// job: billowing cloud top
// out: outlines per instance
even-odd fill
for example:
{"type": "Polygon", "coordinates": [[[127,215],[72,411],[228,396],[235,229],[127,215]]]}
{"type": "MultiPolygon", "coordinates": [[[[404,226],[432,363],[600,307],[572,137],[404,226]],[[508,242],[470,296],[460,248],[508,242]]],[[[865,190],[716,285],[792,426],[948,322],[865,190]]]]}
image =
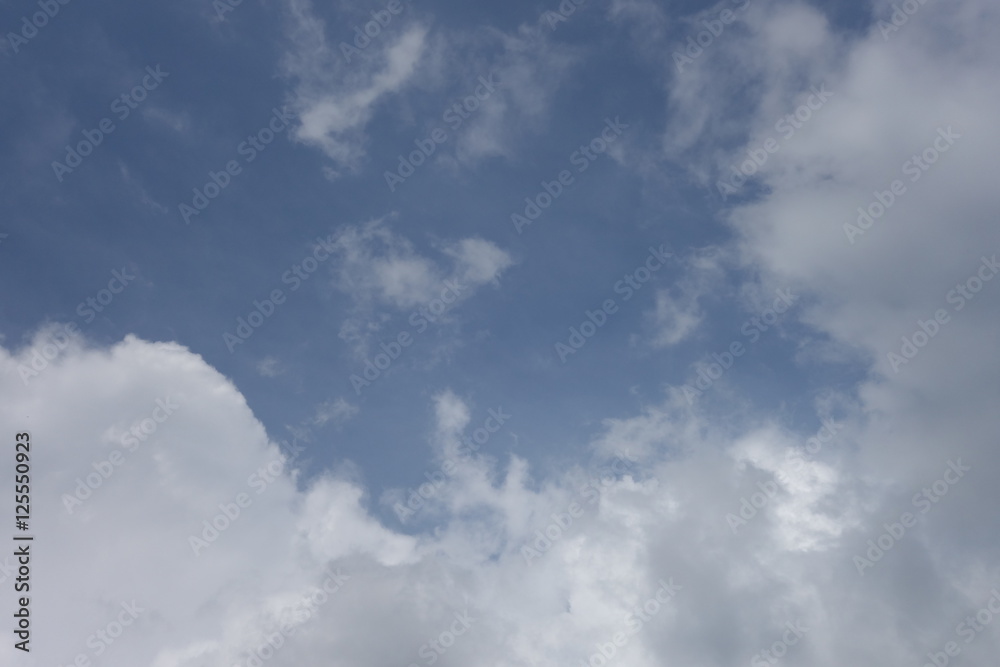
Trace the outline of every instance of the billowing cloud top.
{"type": "Polygon", "coordinates": [[[684,9],[646,0],[485,7],[388,1],[364,7],[294,0],[268,5],[219,0],[209,8],[94,8],[43,2],[11,27],[5,46],[12,99],[0,165],[6,217],[0,232],[0,271],[9,280],[0,345],[1,492],[7,529],[0,571],[9,630],[0,650],[3,666],[149,665],[153,667],[716,665],[991,665],[998,653],[997,473],[1000,196],[996,176],[1000,8],[987,0],[911,0],[828,7],[792,0],[735,0],[684,9]],[[30,494],[30,521],[18,528],[15,497],[30,494]]]}

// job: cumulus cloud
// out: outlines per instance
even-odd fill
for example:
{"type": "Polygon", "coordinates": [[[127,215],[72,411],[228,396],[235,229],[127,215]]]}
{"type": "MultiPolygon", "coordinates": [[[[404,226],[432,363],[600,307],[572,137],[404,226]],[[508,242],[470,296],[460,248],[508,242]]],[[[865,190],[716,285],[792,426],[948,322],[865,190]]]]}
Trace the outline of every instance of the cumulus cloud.
{"type": "MultiPolygon", "coordinates": [[[[92,347],[73,335],[54,348],[50,326],[23,349],[0,349],[0,422],[31,433],[34,532],[32,609],[39,628],[60,628],[32,646],[36,664],[70,664],[80,655],[108,664],[184,667],[247,664],[253,650],[271,665],[599,665],[611,651],[620,665],[752,664],[796,623],[803,635],[780,659],[788,666],[922,664],[954,636],[956,624],[985,605],[1000,578],[996,557],[996,359],[1000,284],[993,269],[1000,240],[993,164],[1000,137],[995,129],[998,9],[983,0],[924,5],[897,31],[878,25],[894,8],[879,2],[870,29],[847,37],[813,7],[793,2],[753,10],[681,76],[669,75],[674,128],[663,154],[684,159],[709,189],[734,158],[768,139],[782,115],[807,102],[809,87],[824,82],[835,95],[754,173],[753,189],[721,213],[733,234],[732,251],[759,293],[790,285],[810,298],[793,317],[864,361],[858,384],[816,400],[813,413],[770,417],[690,406],[676,389],[636,414],[606,418],[589,447],[595,461],[546,471],[517,456],[474,451],[461,455],[413,521],[397,524],[391,507],[410,495],[395,488],[375,500],[359,469],[344,460],[306,476],[300,450],[274,444],[234,384],[184,346],[129,337],[109,348],[92,347]],[[718,97],[728,88],[748,96],[749,130],[726,118],[718,97]],[[939,139],[950,130],[962,135],[945,150],[939,139]],[[915,154],[928,166],[904,171],[915,154]]],[[[508,253],[479,237],[440,244],[433,259],[378,221],[340,231],[333,284],[365,312],[404,311],[433,303],[447,279],[482,287],[512,265],[508,253]]],[[[391,59],[339,102],[309,84],[301,88],[304,136],[344,165],[358,159],[362,130],[374,101],[404,85],[407,69],[391,59]]],[[[429,475],[454,458],[486,408],[445,390],[429,398],[429,475]]],[[[665,336],[681,341],[702,315],[682,289],[663,307],[665,336]]],[[[990,664],[1000,647],[993,631],[961,646],[966,664],[990,664]]],[[[318,409],[316,420],[348,419],[356,408],[339,400],[318,409]]],[[[302,21],[300,43],[328,49],[312,22],[302,21]]],[[[381,314],[356,323],[360,332],[379,325],[381,314]]],[[[4,642],[0,659],[13,664],[16,649],[4,642]]],[[[3,475],[0,491],[10,498],[12,475],[3,475]]]]}
{"type": "MultiPolygon", "coordinates": [[[[921,606],[872,607],[872,600],[902,593],[891,577],[858,576],[851,559],[878,524],[860,517],[874,493],[835,453],[851,451],[854,440],[849,427],[817,450],[803,450],[808,437],[774,423],[722,423],[687,407],[677,396],[641,416],[610,422],[593,445],[595,462],[538,478],[522,458],[476,453],[466,456],[428,501],[433,509],[411,526],[380,519],[357,470],[345,462],[302,482],[299,471],[302,452],[273,444],[237,389],[196,355],[178,345],[128,338],[109,349],[69,347],[25,385],[14,369],[32,360],[30,350],[0,351],[2,420],[32,430],[36,532],[48,541],[33,560],[40,584],[32,602],[40,620],[63,631],[37,645],[37,660],[64,665],[81,653],[96,658],[87,638],[122,617],[123,603],[138,611],[135,621],[101,652],[106,663],[185,667],[244,664],[256,650],[277,666],[339,660],[358,665],[423,663],[430,654],[441,664],[576,664],[602,652],[619,632],[629,639],[615,649],[619,661],[651,666],[667,660],[741,662],[770,646],[793,620],[807,627],[806,638],[785,656],[786,664],[881,664],[887,654],[895,660],[917,660],[924,646],[919,633],[899,638],[896,627],[934,628],[921,606]],[[752,498],[757,513],[734,531],[726,515],[740,512],[743,497],[752,498]],[[95,486],[79,503],[63,504],[82,484],[95,486]],[[104,464],[117,449],[125,458],[108,473],[104,464]],[[733,628],[725,644],[718,641],[720,626],[733,628]],[[800,464],[791,463],[786,451],[799,450],[800,464]],[[131,450],[127,435],[144,436],[131,450]],[[763,485],[768,501],[754,496],[763,485]]],[[[477,424],[483,409],[446,390],[432,400],[431,471],[477,424]]],[[[890,555],[923,580],[947,582],[952,573],[939,556],[948,552],[922,524],[890,555]]],[[[958,596],[943,589],[920,602],[956,613],[977,596],[958,596]]],[[[942,522],[964,503],[950,497],[935,518],[942,522]]]]}
{"type": "MultiPolygon", "coordinates": [[[[832,94],[821,110],[779,146],[753,178],[762,193],[723,211],[736,236],[736,247],[745,266],[761,273],[763,284],[797,286],[816,298],[802,313],[803,320],[837,344],[854,351],[869,363],[874,378],[860,387],[860,394],[875,414],[891,414],[898,425],[891,436],[880,435],[871,456],[885,466],[898,457],[904,467],[934,465],[947,447],[938,436],[945,422],[962,425],[962,448],[992,460],[989,417],[967,417],[969,405],[986,405],[995,397],[985,378],[994,340],[982,333],[994,329],[1000,291],[979,275],[992,277],[992,256],[1000,246],[1000,229],[991,221],[997,206],[995,190],[988,183],[991,161],[1000,145],[989,111],[1000,99],[1000,90],[991,74],[1000,60],[998,47],[982,39],[983,26],[999,23],[995,7],[971,0],[948,7],[926,4],[898,30],[888,22],[893,6],[879,3],[870,29],[848,41],[815,9],[797,3],[747,16],[755,30],[720,37],[712,53],[747,53],[736,68],[709,70],[714,56],[706,51],[704,68],[691,70],[680,86],[691,107],[710,108],[716,91],[749,76],[762,82],[748,104],[753,110],[747,142],[733,152],[745,155],[775,133],[775,121],[808,101],[811,86],[822,81],[832,94]],[[902,357],[905,342],[939,311],[948,319],[915,359],[902,357]],[[929,414],[918,395],[936,405],[929,414]]],[[[709,159],[693,162],[707,165],[721,147],[706,134],[689,151],[709,159]]],[[[715,190],[714,177],[705,184],[715,190]]]]}

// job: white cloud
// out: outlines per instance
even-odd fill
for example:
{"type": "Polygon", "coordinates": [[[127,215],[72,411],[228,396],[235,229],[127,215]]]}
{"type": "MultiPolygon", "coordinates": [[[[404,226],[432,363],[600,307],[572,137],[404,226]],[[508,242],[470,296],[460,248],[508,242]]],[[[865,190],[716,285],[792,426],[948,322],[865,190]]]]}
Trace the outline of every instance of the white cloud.
{"type": "Polygon", "coordinates": [[[652,346],[657,347],[663,347],[673,345],[683,340],[693,333],[701,322],[703,316],[695,298],[683,293],[677,297],[671,295],[670,290],[664,289],[656,292],[656,303],[651,315],[656,332],[652,340],[652,346]]]}
{"type": "Polygon", "coordinates": [[[256,366],[257,371],[261,376],[271,378],[276,377],[285,373],[287,369],[277,358],[268,356],[258,362],[256,366]]]}
{"type": "MultiPolygon", "coordinates": [[[[678,84],[690,108],[708,109],[711,118],[723,116],[712,104],[717,92],[747,77],[761,79],[760,89],[751,100],[747,147],[774,133],[774,120],[801,103],[810,83],[824,82],[833,95],[816,118],[809,120],[771,156],[756,177],[766,193],[727,212],[743,263],[771,286],[798,286],[814,300],[801,311],[805,322],[870,362],[874,378],[859,389],[874,414],[897,423],[892,438],[877,437],[878,447],[869,454],[884,469],[897,457],[905,468],[935,466],[948,445],[932,435],[949,422],[963,434],[961,449],[991,458],[990,417],[963,418],[971,405],[988,405],[994,398],[982,361],[994,357],[992,342],[981,333],[995,327],[1000,292],[990,284],[960,311],[946,299],[949,290],[969,279],[1000,246],[1000,229],[993,220],[1000,201],[989,179],[1000,142],[992,117],[1000,92],[993,73],[1000,63],[1000,48],[982,36],[985,25],[1000,25],[997,9],[986,3],[967,0],[949,6],[926,4],[904,26],[884,39],[877,25],[846,43],[814,9],[794,3],[748,16],[755,29],[746,35],[733,33],[712,46],[717,52],[744,54],[737,67],[724,68],[706,51],[703,67],[678,84]],[[894,372],[887,356],[939,309],[946,309],[951,319],[914,360],[894,372]],[[906,188],[887,211],[851,243],[844,229],[896,179],[906,188]],[[927,152],[933,158],[934,142],[948,149],[926,170],[915,168],[911,157],[927,152]],[[936,406],[932,412],[920,407],[919,394],[936,406]],[[948,126],[962,138],[944,141],[948,126]]],[[[718,146],[707,134],[691,151],[693,164],[709,164],[718,146]]],[[[876,17],[890,16],[892,6],[878,5],[876,17]]]]}
{"type": "MultiPolygon", "coordinates": [[[[266,664],[309,666],[337,658],[353,665],[420,664],[424,651],[465,612],[471,624],[437,660],[443,665],[565,665],[585,661],[616,634],[635,627],[635,606],[652,598],[663,579],[682,586],[675,596],[647,616],[616,659],[641,667],[671,660],[737,663],[770,645],[788,619],[804,619],[809,636],[783,659],[788,665],[883,664],[885,659],[917,661],[941,612],[955,616],[978,596],[957,596],[941,586],[920,594],[915,604],[871,609],[872,600],[904,591],[910,582],[892,583],[890,568],[907,567],[922,581],[944,585],[953,574],[941,557],[950,547],[922,539],[934,526],[920,527],[880,565],[887,577],[856,576],[850,559],[879,522],[854,531],[857,494],[867,488],[831,460],[812,462],[784,484],[778,499],[735,536],[724,520],[758,479],[784,469],[779,453],[797,438],[772,424],[756,427],[700,417],[677,399],[639,418],[611,423],[594,447],[605,471],[576,467],[536,480],[524,461],[476,455],[460,467],[435,498],[434,527],[407,535],[373,517],[359,471],[343,465],[298,490],[293,464],[267,478],[261,472],[282,459],[238,391],[199,357],[176,344],[150,343],[131,337],[107,351],[71,347],[25,387],[14,369],[30,355],[0,350],[0,415],[5,423],[32,430],[33,530],[46,544],[32,560],[40,584],[32,599],[38,625],[32,656],[41,664],[67,664],[80,652],[92,656],[86,638],[116,618],[122,601],[142,607],[141,615],[101,657],[105,664],[147,664],[162,667],[241,664],[286,622],[294,629],[266,664]],[[120,436],[146,418],[161,397],[176,397],[178,406],[71,515],[59,500],[122,444],[120,436]],[[188,537],[231,507],[240,492],[252,502],[196,557],[188,537]],[[306,616],[294,612],[337,570],[351,577],[306,616]],[[627,451],[632,459],[615,461],[604,452],[627,451]],[[719,627],[740,628],[720,644],[719,627]],[[44,627],[60,627],[60,633],[38,640],[44,627]],[[915,628],[913,636],[898,636],[899,626],[915,628]]],[[[477,410],[447,390],[435,397],[432,446],[442,452],[468,428],[477,410]]],[[[937,511],[943,520],[962,508],[962,500],[950,497],[937,511]]],[[[0,648],[3,660],[14,659],[9,641],[0,648]]]]}
{"type": "Polygon", "coordinates": [[[393,19],[360,53],[352,53],[350,62],[327,38],[326,27],[309,0],[288,0],[290,50],[284,56],[285,76],[294,83],[291,105],[298,113],[300,124],[293,134],[298,141],[320,148],[337,166],[324,166],[324,174],[330,181],[341,177],[344,169],[359,170],[366,152],[366,128],[380,104],[412,90],[431,90],[449,100],[448,108],[471,98],[474,105],[462,111],[459,126],[452,125],[459,116],[431,119],[431,123],[449,134],[448,149],[442,147],[434,159],[444,164],[467,166],[491,157],[515,158],[522,138],[545,130],[554,96],[570,68],[582,59],[579,50],[551,40],[552,28],[542,19],[508,32],[486,27],[470,31],[439,29],[431,35],[429,27],[403,13],[393,19]]]}
{"type": "Polygon", "coordinates": [[[450,267],[419,253],[408,239],[394,232],[381,220],[374,220],[362,225],[345,227],[338,231],[333,244],[337,258],[334,271],[334,286],[351,297],[354,305],[353,313],[342,325],[340,334],[343,339],[354,343],[357,354],[364,356],[372,336],[377,335],[390,318],[389,311],[413,313],[423,308],[428,311],[427,317],[438,323],[454,319],[454,308],[487,283],[497,284],[501,273],[514,264],[510,255],[492,242],[476,237],[440,244],[440,253],[451,260],[450,267]]]}
{"type": "Polygon", "coordinates": [[[672,288],[657,290],[653,309],[644,315],[652,331],[649,343],[655,348],[672,346],[686,339],[697,330],[704,317],[700,302],[703,297],[720,289],[723,274],[722,257],[718,248],[707,248],[694,251],[680,261],[680,267],[683,273],[672,288]]]}
{"type": "Polygon", "coordinates": [[[579,50],[558,43],[551,38],[552,30],[545,21],[532,25],[520,25],[516,31],[508,33],[492,29],[472,35],[455,35],[450,39],[454,62],[472,62],[464,70],[469,95],[479,83],[478,77],[493,78],[499,82],[497,89],[458,132],[455,159],[462,164],[470,164],[492,157],[516,158],[521,143],[527,135],[542,133],[550,120],[549,114],[554,97],[573,66],[580,62],[582,55],[579,50]],[[489,46],[498,49],[500,54],[491,60],[484,59],[478,53],[468,54],[474,43],[477,52],[489,46]]]}
{"type": "MultiPolygon", "coordinates": [[[[1000,282],[988,283],[958,311],[945,295],[1000,247],[994,162],[1000,138],[992,123],[1000,101],[998,19],[994,4],[962,0],[925,6],[886,41],[877,30],[845,40],[810,6],[786,2],[748,16],[749,31],[727,33],[672,92],[681,131],[670,150],[684,152],[708,185],[737,137],[750,143],[770,132],[776,115],[800,99],[802,81],[826,81],[837,96],[759,172],[763,195],[728,212],[739,256],[766,294],[771,286],[794,286],[810,298],[801,316],[815,331],[869,359],[867,374],[839,416],[850,428],[796,468],[785,457],[812,434],[760,416],[701,414],[675,392],[636,416],[607,419],[591,447],[605,465],[620,451],[635,459],[611,473],[575,465],[545,476],[517,457],[470,456],[434,497],[426,523],[404,530],[379,519],[358,471],[343,463],[303,487],[236,387],[199,357],[179,345],[128,338],[108,350],[72,343],[25,385],[17,365],[32,363],[30,350],[0,351],[0,422],[32,433],[33,529],[43,547],[33,553],[36,664],[69,664],[79,652],[96,659],[87,641],[133,600],[144,611],[100,659],[105,663],[184,667],[237,664],[336,567],[351,576],[266,664],[411,665],[465,611],[475,621],[436,661],[437,665],[577,665],[607,645],[666,578],[684,587],[615,652],[620,665],[744,664],[781,636],[785,622],[802,618],[809,633],[781,659],[786,666],[921,664],[1000,581],[994,523],[997,467],[996,360],[1000,282]],[[964,137],[852,246],[844,236],[843,225],[948,123],[964,137]],[[852,560],[950,466],[959,457],[972,468],[862,577],[852,560]],[[736,78],[762,75],[745,135],[712,106],[736,78]],[[939,308],[949,309],[951,319],[897,375],[884,356],[939,308]],[[784,480],[748,524],[734,534],[725,516],[780,472],[784,480]],[[252,501],[197,557],[189,538],[232,507],[241,492],[252,501]],[[69,514],[62,500],[94,474],[96,488],[69,514]],[[732,69],[718,68],[717,54],[738,56],[732,69]]],[[[478,238],[440,246],[451,265],[425,257],[378,222],[342,231],[335,282],[362,307],[402,310],[428,303],[445,278],[485,285],[511,264],[506,252],[478,238]]],[[[365,116],[363,103],[311,117],[316,141],[341,160],[357,159],[358,127],[340,119],[365,116]]],[[[432,453],[445,456],[471,423],[475,408],[447,390],[433,398],[432,453]]],[[[994,632],[961,649],[966,664],[989,664],[1000,647],[994,632]]],[[[324,414],[349,416],[353,406],[335,401],[324,414]]],[[[21,658],[7,641],[0,648],[5,665],[21,658]]],[[[2,476],[0,493],[10,498],[12,476],[2,476]]]]}
{"type": "MultiPolygon", "coordinates": [[[[357,170],[364,154],[365,128],[377,106],[388,97],[401,91],[412,80],[425,49],[427,29],[419,24],[396,26],[366,48],[366,57],[357,56],[350,62],[334,47],[327,42],[324,22],[316,16],[310,0],[290,0],[289,5],[290,24],[288,35],[291,46],[284,60],[285,75],[295,83],[291,104],[300,121],[294,132],[294,137],[301,142],[318,147],[339,166],[357,170]]],[[[328,175],[334,175],[336,171],[328,170],[328,175]]]]}
{"type": "Polygon", "coordinates": [[[444,252],[455,259],[456,265],[454,272],[455,278],[460,281],[478,285],[496,281],[501,273],[513,264],[510,255],[491,242],[480,238],[463,239],[452,245],[444,248],[444,252]]]}
{"type": "Polygon", "coordinates": [[[317,407],[316,414],[313,419],[313,423],[318,426],[322,426],[331,421],[338,425],[344,423],[358,414],[359,408],[342,397],[335,398],[335,400],[326,402],[317,407]]]}

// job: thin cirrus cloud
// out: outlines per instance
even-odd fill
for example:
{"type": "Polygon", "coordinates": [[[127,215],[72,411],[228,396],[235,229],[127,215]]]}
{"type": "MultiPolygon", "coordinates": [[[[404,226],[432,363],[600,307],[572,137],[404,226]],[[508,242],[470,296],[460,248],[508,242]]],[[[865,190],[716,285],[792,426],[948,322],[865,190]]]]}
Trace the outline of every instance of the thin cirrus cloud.
{"type": "Polygon", "coordinates": [[[371,57],[347,62],[341,52],[327,41],[324,22],[316,17],[310,0],[294,0],[288,3],[289,39],[293,44],[284,61],[284,73],[294,84],[291,106],[298,115],[299,124],[295,129],[295,138],[305,144],[318,147],[339,166],[356,170],[364,154],[365,128],[379,102],[403,89],[415,74],[426,46],[427,29],[420,24],[410,25],[394,35],[388,35],[371,47],[371,57]]]}
{"type": "Polygon", "coordinates": [[[404,316],[398,327],[405,327],[412,323],[406,316],[430,310],[423,318],[436,324],[453,321],[459,316],[458,306],[487,284],[499,285],[500,275],[515,264],[511,255],[491,241],[475,237],[440,244],[437,250],[443,258],[435,259],[418,251],[410,239],[396,232],[382,219],[375,219],[362,224],[344,226],[333,236],[332,247],[336,264],[332,271],[332,286],[350,299],[351,306],[340,327],[340,337],[351,344],[355,357],[364,358],[374,340],[394,316],[404,316]]]}
{"type": "Polygon", "coordinates": [[[470,165],[490,157],[517,158],[514,150],[527,134],[543,132],[554,95],[571,68],[580,61],[580,50],[552,41],[553,27],[540,16],[508,32],[486,27],[473,32],[436,30],[408,14],[413,10],[406,7],[359,50],[351,51],[349,60],[342,50],[355,45],[342,42],[335,46],[328,38],[325,22],[318,19],[309,0],[289,0],[287,14],[289,47],[284,57],[284,75],[293,85],[291,103],[300,121],[294,132],[295,140],[320,149],[337,165],[325,171],[333,179],[341,175],[340,168],[358,172],[367,154],[368,127],[379,106],[415,90],[431,90],[443,99],[438,128],[454,133],[452,153],[436,156],[446,164],[470,165]],[[440,90],[445,79],[464,82],[448,91],[440,90]],[[466,104],[460,115],[445,115],[453,104],[466,104]],[[473,104],[465,102],[479,90],[479,99],[473,104]],[[481,88],[485,80],[490,88],[481,88]]]}
{"type": "Polygon", "coordinates": [[[450,258],[452,266],[448,269],[429,257],[420,254],[409,239],[394,232],[381,218],[363,224],[346,226],[337,233],[333,244],[337,265],[334,271],[334,283],[337,289],[349,295],[359,307],[380,306],[403,310],[425,305],[438,298],[447,280],[456,283],[460,289],[459,298],[466,298],[477,288],[488,283],[495,283],[503,272],[514,264],[511,256],[495,244],[482,238],[468,238],[443,245],[440,252],[450,258]]]}

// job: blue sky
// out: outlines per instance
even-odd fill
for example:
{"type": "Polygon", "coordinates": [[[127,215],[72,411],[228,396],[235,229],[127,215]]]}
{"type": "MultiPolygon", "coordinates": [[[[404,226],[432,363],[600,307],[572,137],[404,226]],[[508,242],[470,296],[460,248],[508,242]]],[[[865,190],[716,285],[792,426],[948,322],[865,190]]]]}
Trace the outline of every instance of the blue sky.
{"type": "MultiPolygon", "coordinates": [[[[40,521],[71,549],[87,530],[127,523],[133,575],[99,588],[78,587],[67,609],[99,617],[107,595],[143,598],[173,629],[144,620],[110,659],[158,665],[246,664],[251,646],[273,618],[330,566],[350,569],[363,605],[356,639],[333,632],[348,601],[335,602],[270,664],[309,664],[333,653],[342,664],[428,664],[418,648],[463,604],[483,618],[477,640],[434,659],[469,663],[473,644],[488,664],[593,664],[593,636],[613,635],[618,605],[651,595],[659,578],[675,577],[686,586],[615,659],[639,666],[677,654],[693,665],[750,662],[784,624],[803,617],[813,629],[785,663],[918,662],[930,649],[909,626],[934,635],[996,585],[996,544],[982,509],[993,502],[996,299],[990,259],[998,244],[993,174],[997,10],[987,2],[659,2],[648,0],[470,3],[218,0],[151,7],[4,2],[1,76],[8,100],[0,109],[0,278],[9,286],[0,306],[5,426],[51,444],[38,465],[40,521]],[[897,565],[866,574],[853,558],[911,496],[962,454],[978,470],[924,523],[897,565]],[[246,474],[290,445],[304,450],[286,463],[253,514],[203,555],[187,539],[245,484],[246,474]],[[66,495],[168,394],[184,404],[78,511],[66,508],[66,495]],[[598,512],[581,514],[582,534],[556,542],[542,564],[525,563],[524,545],[574,498],[580,482],[624,456],[629,463],[595,485],[598,512]],[[142,552],[143,537],[175,547],[194,581],[210,582],[188,607],[144,577],[158,559],[142,552]],[[458,468],[412,520],[399,520],[398,504],[445,464],[458,468]],[[727,517],[772,478],[777,486],[749,537],[727,517]],[[397,593],[411,590],[412,600],[382,625],[399,646],[380,649],[372,625],[397,593]],[[471,456],[455,454],[493,410],[511,415],[471,456]],[[833,422],[838,435],[798,464],[787,457],[833,422]],[[877,603],[886,609],[878,634],[858,609],[877,603]],[[913,602],[905,586],[930,581],[913,602]],[[971,293],[959,301],[948,291],[962,283],[971,293]],[[520,610],[512,592],[532,593],[520,610]]],[[[38,650],[60,665],[86,649],[87,624],[62,644],[38,650]]]]}
{"type": "MultiPolygon", "coordinates": [[[[327,37],[342,78],[358,76],[379,51],[414,25],[482,34],[465,63],[446,62],[388,102],[375,106],[359,140],[363,155],[345,167],[282,133],[259,153],[244,140],[267,126],[274,108],[288,103],[289,90],[279,65],[289,40],[280,33],[254,39],[255,31],[288,18],[274,8],[240,5],[219,21],[181,8],[162,8],[163,16],[92,15],[93,29],[82,31],[71,4],[12,58],[11,82],[33,92],[18,101],[43,111],[10,107],[8,138],[33,136],[34,169],[25,169],[28,146],[14,144],[8,152],[6,183],[20,182],[10,220],[18,261],[4,264],[11,277],[38,264],[54,265],[45,282],[31,284],[5,314],[6,336],[24,340],[41,321],[77,319],[76,306],[106,285],[112,269],[129,266],[138,278],[86,328],[87,336],[106,345],[131,332],[150,340],[177,340],[236,382],[270,431],[281,438],[285,426],[309,419],[314,405],[342,397],[364,411],[343,433],[326,432],[318,464],[349,455],[380,481],[401,482],[415,459],[386,457],[385,450],[424,454],[408,443],[427,429],[429,415],[418,397],[448,387],[485,405],[504,404],[517,414],[526,457],[545,457],[579,449],[597,418],[622,414],[658,396],[664,383],[682,384],[692,361],[736,336],[745,314],[731,309],[735,280],[727,275],[700,297],[712,323],[680,349],[659,353],[641,342],[655,297],[683,275],[681,263],[666,266],[628,300],[595,340],[562,364],[553,346],[606,298],[622,298],[613,285],[644,262],[648,247],[662,245],[678,256],[723,243],[730,234],[712,218],[719,204],[710,191],[671,178],[669,188],[624,166],[626,150],[640,152],[661,123],[666,94],[650,90],[648,58],[622,46],[628,27],[608,23],[601,10],[584,4],[564,21],[545,18],[545,6],[511,6],[473,16],[442,6],[431,12],[409,3],[350,64],[339,52],[341,42],[353,45],[353,29],[371,9],[340,13],[315,9],[330,25],[327,37]],[[512,258],[498,283],[462,305],[451,325],[424,332],[388,377],[359,397],[349,380],[367,358],[337,335],[352,300],[329,285],[330,263],[299,287],[255,335],[231,354],[222,337],[253,309],[252,301],[291,284],[281,277],[310,254],[315,239],[377,218],[424,257],[440,262],[435,246],[462,238],[484,238],[512,258]],[[506,70],[523,77],[487,31],[522,25],[558,57],[549,78],[522,92],[502,83],[457,127],[443,112],[479,89],[478,77],[506,70]],[[438,127],[448,135],[431,160],[391,193],[383,176],[438,127]],[[565,192],[520,234],[509,218],[566,168],[574,175],[565,192]],[[107,116],[117,127],[78,168],[58,179],[52,164],[107,116]],[[186,216],[179,208],[235,158],[241,171],[204,212],[186,216]],[[124,120],[110,102],[141,82],[148,64],[167,74],[124,120]],[[570,158],[616,118],[626,127],[610,155],[570,158]],[[189,34],[181,51],[165,37],[136,38],[136,26],[167,25],[164,34],[189,34]],[[487,112],[526,120],[523,134],[483,124],[487,112]],[[45,42],[76,44],[84,55],[71,64],[45,42]],[[284,372],[262,378],[256,367],[269,358],[284,372]],[[502,145],[485,150],[470,147],[475,133],[502,145]],[[324,168],[344,174],[331,182],[322,176],[324,168]],[[463,158],[463,151],[485,151],[487,155],[463,158]]],[[[810,398],[790,371],[763,399],[770,410],[789,400],[790,417],[808,408],[810,398]]],[[[788,354],[778,338],[759,348],[736,372],[753,378],[788,354]]],[[[392,318],[365,340],[372,346],[410,327],[403,311],[370,315],[392,318]]]]}

